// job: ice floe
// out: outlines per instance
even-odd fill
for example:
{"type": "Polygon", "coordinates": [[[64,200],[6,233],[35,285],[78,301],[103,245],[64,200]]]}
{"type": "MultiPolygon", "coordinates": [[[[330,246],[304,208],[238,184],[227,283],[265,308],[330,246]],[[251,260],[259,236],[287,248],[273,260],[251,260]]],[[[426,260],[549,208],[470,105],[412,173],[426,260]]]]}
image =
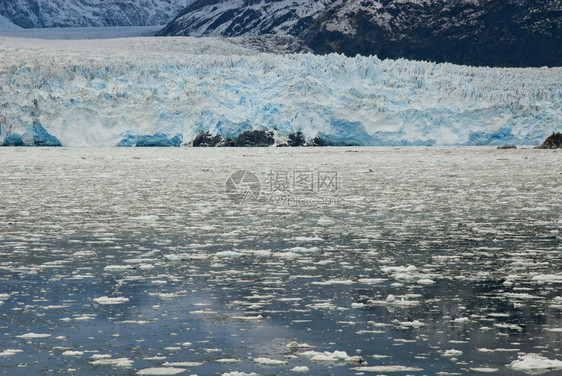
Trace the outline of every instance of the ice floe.
{"type": "Polygon", "coordinates": [[[98,304],[103,305],[114,305],[121,304],[125,303],[129,301],[129,298],[123,297],[115,297],[101,296],[103,297],[94,298],[93,301],[98,304]]]}
{"type": "Polygon", "coordinates": [[[23,352],[23,350],[17,349],[7,349],[0,352],[0,357],[4,357],[11,356],[15,355],[15,354],[23,352]]]}
{"type": "Polygon", "coordinates": [[[22,335],[16,336],[18,338],[27,339],[31,339],[46,338],[51,336],[51,334],[32,333],[27,333],[22,335]]]}
{"type": "Polygon", "coordinates": [[[145,368],[137,371],[138,376],[139,375],[176,375],[187,371],[187,370],[183,368],[167,367],[151,367],[149,368],[145,368]]]}
{"type": "Polygon", "coordinates": [[[288,362],[283,360],[269,359],[271,358],[261,357],[257,357],[259,358],[254,358],[254,363],[255,363],[267,366],[277,366],[284,365],[288,364],[288,362]]]}
{"type": "Polygon", "coordinates": [[[423,371],[423,368],[394,365],[387,365],[385,366],[369,366],[357,367],[351,369],[362,372],[399,372],[416,372],[423,371]]]}
{"type": "Polygon", "coordinates": [[[529,353],[531,354],[520,355],[518,359],[511,362],[507,367],[517,371],[521,371],[532,374],[536,374],[547,371],[558,370],[562,370],[562,360],[557,360],[549,359],[545,357],[538,354],[529,353]]]}
{"type": "Polygon", "coordinates": [[[93,360],[89,361],[93,365],[102,365],[119,367],[123,368],[127,368],[132,367],[134,361],[128,358],[105,358],[106,355],[102,355],[105,357],[103,358],[96,358],[92,357],[93,360]]]}
{"type": "Polygon", "coordinates": [[[322,352],[312,351],[306,351],[299,354],[303,356],[308,357],[311,361],[319,363],[335,363],[333,364],[342,363],[363,363],[366,361],[360,356],[350,356],[344,351],[337,351],[332,352],[326,351],[322,352]]]}

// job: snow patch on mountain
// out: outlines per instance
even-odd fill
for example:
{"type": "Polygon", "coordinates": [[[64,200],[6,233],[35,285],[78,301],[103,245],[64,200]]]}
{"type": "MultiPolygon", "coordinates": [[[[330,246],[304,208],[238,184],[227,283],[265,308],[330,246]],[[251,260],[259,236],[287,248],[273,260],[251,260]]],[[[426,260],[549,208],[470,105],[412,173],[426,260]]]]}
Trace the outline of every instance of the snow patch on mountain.
{"type": "Polygon", "coordinates": [[[559,0],[547,0],[536,2],[521,0],[372,0],[337,0],[312,22],[310,27],[300,36],[315,53],[343,53],[349,56],[362,55],[376,55],[383,58],[401,58],[482,66],[525,67],[562,66],[562,24],[561,20],[562,4],[559,0]]]}
{"type": "Polygon", "coordinates": [[[184,7],[190,4],[194,0],[138,0],[134,1],[110,0],[0,0],[0,15],[6,17],[10,22],[25,28],[81,27],[96,26],[141,26],[164,25],[171,21],[184,7]]]}
{"type": "Polygon", "coordinates": [[[2,56],[0,63],[0,144],[6,141],[41,144],[59,142],[66,146],[116,146],[124,140],[159,138],[187,143],[203,130],[229,137],[250,129],[268,129],[283,137],[300,130],[308,138],[319,136],[334,144],[369,145],[471,145],[538,144],[547,136],[562,128],[562,68],[520,69],[479,68],[403,60],[380,60],[375,57],[348,57],[334,54],[323,56],[304,54],[280,55],[266,54],[226,40],[210,38],[137,38],[102,40],[62,41],[8,38],[0,37],[2,56]]]}
{"type": "Polygon", "coordinates": [[[12,23],[5,17],[1,15],[0,16],[0,31],[8,31],[21,30],[21,27],[17,26],[12,23]]]}
{"type": "Polygon", "coordinates": [[[298,36],[308,27],[312,20],[322,13],[334,0],[210,0],[198,0],[186,7],[173,22],[160,32],[160,35],[177,35],[198,37],[203,36],[222,36],[226,37],[241,36],[251,36],[269,34],[298,36]]]}

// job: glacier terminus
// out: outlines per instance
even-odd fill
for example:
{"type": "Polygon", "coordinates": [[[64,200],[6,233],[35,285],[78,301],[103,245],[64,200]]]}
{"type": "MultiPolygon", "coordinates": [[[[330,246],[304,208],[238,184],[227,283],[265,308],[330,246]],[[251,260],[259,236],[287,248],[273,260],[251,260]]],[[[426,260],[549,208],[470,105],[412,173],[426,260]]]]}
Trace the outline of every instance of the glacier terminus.
{"type": "Polygon", "coordinates": [[[562,68],[531,68],[515,69],[471,67],[404,60],[381,60],[374,56],[346,57],[342,55],[282,54],[261,53],[239,39],[154,37],[95,40],[49,40],[9,37],[0,35],[0,107],[0,144],[21,140],[24,145],[36,145],[37,129],[45,131],[52,143],[67,146],[116,146],[138,137],[155,137],[186,146],[202,130],[229,137],[251,129],[273,130],[278,138],[300,131],[308,138],[320,136],[331,145],[464,145],[539,144],[547,136],[560,129],[562,122],[562,68]]]}

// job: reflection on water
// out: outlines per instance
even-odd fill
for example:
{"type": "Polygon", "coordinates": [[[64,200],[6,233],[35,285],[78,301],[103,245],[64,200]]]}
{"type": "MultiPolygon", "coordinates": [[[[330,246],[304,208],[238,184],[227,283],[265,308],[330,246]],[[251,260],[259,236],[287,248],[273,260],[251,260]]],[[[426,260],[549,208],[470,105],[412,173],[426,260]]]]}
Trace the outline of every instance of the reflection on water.
{"type": "Polygon", "coordinates": [[[562,171],[560,153],[530,150],[500,151],[486,148],[404,149],[328,149],[238,149],[234,150],[8,149],[0,150],[2,192],[0,196],[0,322],[0,374],[151,374],[145,369],[166,367],[170,373],[213,375],[236,371],[266,375],[288,375],[305,368],[313,375],[384,374],[446,375],[552,373],[560,372],[562,333],[562,273],[560,231],[562,224],[562,171]],[[271,171],[338,171],[338,191],[329,193],[336,203],[328,205],[285,206],[267,201],[266,191],[258,200],[238,206],[230,203],[223,189],[230,174],[243,168],[254,172],[264,182],[271,171]]]}

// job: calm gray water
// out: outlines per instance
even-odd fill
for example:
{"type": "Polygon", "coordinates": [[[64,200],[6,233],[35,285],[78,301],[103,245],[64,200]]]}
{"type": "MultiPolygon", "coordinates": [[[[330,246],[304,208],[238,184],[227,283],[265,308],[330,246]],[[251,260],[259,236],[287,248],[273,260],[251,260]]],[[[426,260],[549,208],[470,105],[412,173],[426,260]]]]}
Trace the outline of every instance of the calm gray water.
{"type": "Polygon", "coordinates": [[[503,151],[490,148],[157,149],[80,149],[2,148],[0,156],[0,375],[135,375],[139,374],[260,375],[373,375],[473,375],[562,374],[562,152],[525,149],[503,151]],[[240,205],[230,200],[228,193],[249,192],[240,205]],[[256,174],[234,175],[234,187],[225,185],[232,173],[244,170],[256,174]]]}

